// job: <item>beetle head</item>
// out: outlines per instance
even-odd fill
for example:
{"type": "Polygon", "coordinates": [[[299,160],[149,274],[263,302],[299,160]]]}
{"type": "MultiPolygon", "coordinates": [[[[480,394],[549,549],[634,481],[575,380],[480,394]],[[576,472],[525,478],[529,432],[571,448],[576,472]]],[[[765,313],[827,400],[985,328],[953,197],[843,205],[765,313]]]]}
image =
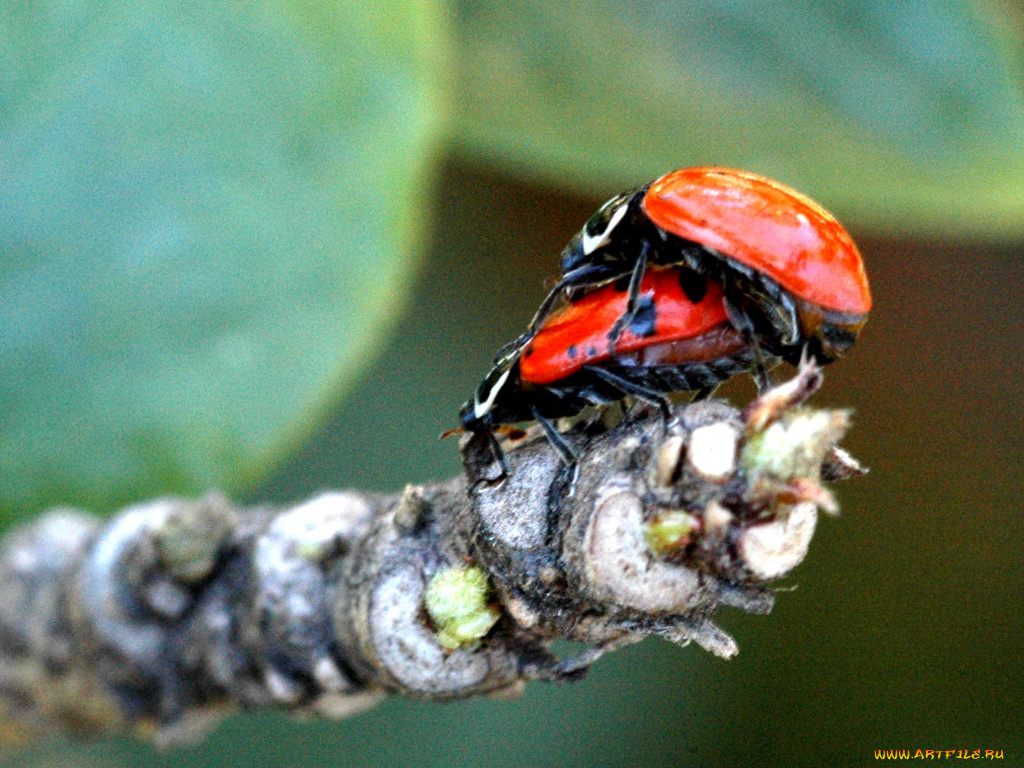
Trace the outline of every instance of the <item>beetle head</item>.
{"type": "Polygon", "coordinates": [[[804,302],[799,308],[800,323],[808,349],[819,363],[828,364],[842,357],[851,349],[867,319],[867,314],[854,314],[837,312],[804,302]]]}

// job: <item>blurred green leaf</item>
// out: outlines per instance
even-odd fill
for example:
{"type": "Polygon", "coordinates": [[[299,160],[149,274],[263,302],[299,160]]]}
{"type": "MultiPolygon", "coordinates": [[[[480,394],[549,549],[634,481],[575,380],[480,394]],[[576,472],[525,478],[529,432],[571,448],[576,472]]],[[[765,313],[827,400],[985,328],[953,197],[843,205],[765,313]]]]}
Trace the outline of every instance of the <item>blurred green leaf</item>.
{"type": "Polygon", "coordinates": [[[379,346],[409,281],[443,105],[439,81],[446,41],[436,2],[404,0],[361,3],[266,0],[189,4],[128,0],[88,4],[48,0],[7,5],[0,23],[0,510],[21,515],[58,501],[105,507],[157,493],[243,488],[298,438],[379,346]]]}
{"type": "Polygon", "coordinates": [[[496,157],[515,170],[590,193],[609,194],[682,165],[723,164],[761,172],[797,186],[858,225],[919,234],[957,233],[999,237],[1024,235],[1024,108],[1021,79],[1013,60],[1024,45],[1021,35],[965,0],[841,0],[825,3],[808,0],[580,0],[570,3],[461,0],[458,18],[461,82],[459,135],[466,149],[484,158],[496,157]]]}

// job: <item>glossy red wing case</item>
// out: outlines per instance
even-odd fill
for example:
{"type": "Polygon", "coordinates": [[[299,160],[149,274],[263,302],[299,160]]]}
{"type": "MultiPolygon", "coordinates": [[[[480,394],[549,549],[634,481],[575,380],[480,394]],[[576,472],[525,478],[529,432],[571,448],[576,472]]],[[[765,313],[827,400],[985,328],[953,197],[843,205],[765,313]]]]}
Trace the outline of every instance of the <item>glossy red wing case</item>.
{"type": "MultiPolygon", "coordinates": [[[[627,292],[612,285],[607,285],[553,311],[523,351],[520,361],[520,375],[523,382],[538,385],[548,385],[567,377],[585,365],[600,363],[611,358],[608,337],[614,325],[626,311],[627,292]]],[[[728,323],[721,288],[709,282],[705,295],[698,302],[690,301],[680,284],[680,269],[649,269],[641,284],[641,295],[653,303],[653,332],[640,336],[629,325],[624,329],[615,346],[616,356],[670,342],[698,337],[728,323]]]]}
{"type": "Polygon", "coordinates": [[[830,310],[853,314],[865,314],[871,309],[871,296],[861,256],[847,232],[832,215],[808,198],[782,184],[752,173],[722,168],[702,167],[682,169],[665,175],[653,183],[643,199],[643,209],[650,220],[666,232],[705,245],[769,277],[798,298],[830,310]]]}

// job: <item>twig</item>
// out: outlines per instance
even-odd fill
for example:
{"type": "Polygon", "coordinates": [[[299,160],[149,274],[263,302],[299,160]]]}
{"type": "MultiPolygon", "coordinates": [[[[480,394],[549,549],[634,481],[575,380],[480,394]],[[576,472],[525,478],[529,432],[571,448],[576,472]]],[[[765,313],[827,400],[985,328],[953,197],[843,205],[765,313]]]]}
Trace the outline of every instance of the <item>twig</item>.
{"type": "Polygon", "coordinates": [[[472,439],[463,440],[463,454],[469,475],[436,485],[410,486],[399,496],[333,491],[290,509],[237,509],[218,493],[198,500],[162,499],[129,508],[106,522],[72,509],[56,509],[8,535],[0,547],[0,708],[5,738],[55,729],[89,736],[128,729],[168,744],[196,738],[231,706],[288,708],[340,718],[374,704],[385,692],[436,700],[518,692],[527,680],[575,680],[603,653],[654,634],[728,658],[737,652],[735,640],[711,621],[719,605],[766,614],[774,602],[766,583],[786,574],[805,557],[820,509],[837,509],[820,478],[839,479],[864,471],[836,445],[848,426],[846,411],[815,411],[800,405],[822,381],[818,370],[807,368],[741,413],[717,400],[678,408],[667,426],[656,413],[633,413],[609,430],[597,422],[579,422],[567,435],[583,457],[574,471],[564,466],[542,438],[532,432],[507,451],[512,475],[500,483],[487,481],[489,453],[472,439]],[[585,642],[591,649],[564,660],[552,656],[549,643],[560,637],[585,642]]]}

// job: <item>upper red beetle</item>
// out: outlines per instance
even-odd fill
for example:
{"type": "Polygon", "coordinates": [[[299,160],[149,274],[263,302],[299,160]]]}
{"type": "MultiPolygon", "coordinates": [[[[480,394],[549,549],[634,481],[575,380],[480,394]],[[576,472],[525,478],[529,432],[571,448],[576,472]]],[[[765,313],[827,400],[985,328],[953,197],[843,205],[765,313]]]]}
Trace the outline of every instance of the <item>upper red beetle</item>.
{"type": "MultiPolygon", "coordinates": [[[[812,200],[775,181],[748,172],[714,167],[699,167],[676,170],[643,187],[613,197],[598,210],[562,253],[562,277],[541,307],[530,329],[535,329],[563,293],[573,297],[605,283],[630,276],[628,308],[612,333],[616,338],[635,310],[640,282],[648,264],[687,265],[722,285],[730,319],[755,349],[796,363],[805,349],[822,364],[833,361],[852,346],[871,309],[870,291],[861,256],[852,240],[835,218],[812,200]]],[[[759,384],[767,384],[761,366],[759,384]]]]}
{"type": "Polygon", "coordinates": [[[693,241],[769,278],[800,299],[828,310],[865,316],[871,308],[871,299],[862,259],[850,236],[834,217],[815,202],[778,182],[747,172],[714,168],[691,168],[673,172],[652,183],[643,198],[643,210],[657,227],[678,237],[693,241]]]}

